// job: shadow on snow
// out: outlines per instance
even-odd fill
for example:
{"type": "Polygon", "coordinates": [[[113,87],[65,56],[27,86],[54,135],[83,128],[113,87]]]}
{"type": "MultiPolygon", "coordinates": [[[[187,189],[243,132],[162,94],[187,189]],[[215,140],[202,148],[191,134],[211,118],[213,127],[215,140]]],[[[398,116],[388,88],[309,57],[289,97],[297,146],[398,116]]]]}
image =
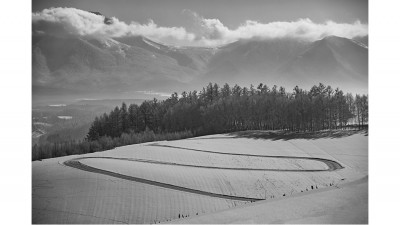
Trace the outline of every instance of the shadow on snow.
{"type": "Polygon", "coordinates": [[[363,134],[368,137],[368,132],[367,128],[362,130],[331,130],[311,132],[300,132],[278,131],[261,131],[259,130],[241,131],[228,134],[234,136],[233,138],[242,138],[261,139],[274,140],[272,141],[279,140],[306,139],[334,138],[338,138],[347,137],[356,134],[363,134]]]}

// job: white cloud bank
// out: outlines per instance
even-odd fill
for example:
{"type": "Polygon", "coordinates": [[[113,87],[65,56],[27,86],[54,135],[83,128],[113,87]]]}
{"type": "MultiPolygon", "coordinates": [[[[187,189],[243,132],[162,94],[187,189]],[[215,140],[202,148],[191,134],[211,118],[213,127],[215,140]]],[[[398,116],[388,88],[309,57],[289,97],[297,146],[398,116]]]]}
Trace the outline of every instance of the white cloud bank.
{"type": "Polygon", "coordinates": [[[108,25],[104,23],[104,16],[98,15],[85,11],[73,8],[50,8],[32,14],[33,28],[35,32],[39,32],[50,33],[58,35],[72,35],[102,37],[117,37],[135,35],[142,35],[158,41],[165,41],[170,43],[203,46],[214,46],[224,44],[235,41],[239,39],[262,38],[266,39],[290,37],[313,41],[331,35],[339,36],[349,38],[368,35],[368,25],[357,21],[353,23],[337,23],[332,21],[328,21],[324,23],[315,23],[309,19],[300,19],[296,21],[288,22],[279,22],[263,23],[249,20],[239,26],[235,29],[230,29],[217,19],[206,19],[189,10],[184,10],[184,12],[190,15],[194,21],[194,28],[191,33],[183,27],[165,27],[159,26],[151,20],[146,24],[141,24],[133,21],[128,24],[113,17],[112,19],[113,23],[108,25]]]}
{"type": "Polygon", "coordinates": [[[183,27],[159,27],[151,20],[146,24],[141,24],[134,22],[128,24],[113,17],[110,25],[104,23],[104,16],[94,14],[86,11],[73,8],[51,8],[49,9],[44,9],[43,11],[32,14],[33,29],[36,31],[55,34],[64,35],[66,34],[73,35],[100,37],[104,36],[109,37],[117,37],[131,35],[142,35],[159,39],[171,37],[177,40],[193,40],[195,35],[188,33],[183,27]]]}

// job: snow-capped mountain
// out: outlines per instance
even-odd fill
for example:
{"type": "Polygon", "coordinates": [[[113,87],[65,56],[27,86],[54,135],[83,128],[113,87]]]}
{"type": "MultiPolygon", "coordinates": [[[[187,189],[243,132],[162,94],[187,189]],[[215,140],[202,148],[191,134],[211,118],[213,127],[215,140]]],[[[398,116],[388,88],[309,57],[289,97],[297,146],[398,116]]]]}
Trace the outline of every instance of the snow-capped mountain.
{"type": "Polygon", "coordinates": [[[170,91],[169,87],[179,87],[191,81],[193,77],[199,75],[207,60],[210,51],[204,50],[194,51],[187,54],[183,51],[156,43],[142,37],[135,37],[123,39],[88,39],[72,37],[59,37],[47,35],[34,35],[33,40],[33,94],[48,95],[60,95],[86,93],[100,93],[107,96],[131,90],[147,90],[170,91]]]}
{"type": "Polygon", "coordinates": [[[305,83],[322,82],[333,86],[342,88],[347,91],[365,92],[366,94],[368,83],[368,48],[363,44],[353,40],[334,36],[330,36],[312,43],[308,48],[308,49],[287,62],[279,69],[281,81],[293,79],[299,83],[302,81],[305,83]]]}
{"type": "Polygon", "coordinates": [[[199,89],[209,82],[213,82],[245,85],[263,83],[271,86],[275,84],[291,88],[297,85],[308,88],[320,82],[340,87],[350,92],[367,92],[368,70],[368,54],[367,39],[353,40],[332,36],[313,42],[288,38],[265,40],[256,39],[246,40],[240,40],[218,48],[192,47],[178,47],[165,45],[141,36],[135,36],[116,38],[92,38],[62,37],[40,34],[33,34],[33,96],[58,96],[91,94],[104,96],[109,98],[124,93],[133,93],[137,90],[150,90],[170,93],[191,89],[199,89]]]}

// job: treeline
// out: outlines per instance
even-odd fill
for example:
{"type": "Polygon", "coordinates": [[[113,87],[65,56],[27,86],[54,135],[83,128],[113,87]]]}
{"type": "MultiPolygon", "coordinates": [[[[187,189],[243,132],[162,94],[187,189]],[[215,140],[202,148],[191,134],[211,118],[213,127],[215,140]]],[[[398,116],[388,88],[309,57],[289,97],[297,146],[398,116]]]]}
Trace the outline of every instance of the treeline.
{"type": "Polygon", "coordinates": [[[108,114],[97,117],[90,128],[87,139],[93,141],[105,136],[112,137],[119,137],[124,133],[141,132],[147,129],[158,132],[169,132],[190,131],[195,134],[202,135],[251,129],[270,130],[313,131],[328,129],[341,129],[349,126],[349,122],[356,123],[359,128],[363,127],[368,121],[368,96],[362,95],[345,94],[339,88],[333,89],[329,86],[321,84],[313,86],[310,90],[304,90],[296,86],[291,92],[286,92],[285,88],[274,86],[270,88],[264,84],[259,84],[256,89],[252,84],[249,88],[236,85],[232,88],[226,83],[222,88],[217,84],[210,84],[198,93],[197,91],[183,92],[180,96],[176,93],[166,100],[162,101],[153,100],[144,102],[139,106],[132,103],[129,107],[125,104],[116,108],[108,114]]]}
{"type": "Polygon", "coordinates": [[[157,133],[157,134],[149,130],[137,133],[124,133],[119,137],[113,138],[106,136],[101,137],[97,140],[91,141],[87,140],[77,141],[68,141],[64,142],[54,143],[47,142],[43,144],[35,144],[32,149],[32,161],[39,160],[49,158],[60,157],[69,155],[90,153],[108,150],[121,146],[142,143],[155,141],[168,140],[176,140],[180,139],[193,137],[193,135],[190,131],[167,133],[157,133]]]}
{"type": "Polygon", "coordinates": [[[78,142],[50,143],[43,145],[34,145],[33,150],[33,160],[75,154],[81,154],[111,149],[118,146],[152,141],[181,139],[195,136],[254,129],[263,130],[314,131],[329,129],[345,129],[351,127],[364,128],[368,123],[368,95],[359,95],[345,94],[339,88],[333,89],[329,86],[321,84],[313,86],[310,90],[304,90],[296,86],[292,91],[288,92],[282,87],[273,86],[271,88],[264,84],[260,84],[255,88],[252,84],[249,88],[236,85],[231,87],[227,84],[221,87],[217,84],[210,84],[199,92],[195,91],[183,92],[179,95],[174,92],[169,99],[161,101],[154,99],[150,101],[146,101],[139,105],[133,104],[128,106],[124,103],[110,112],[95,118],[84,141],[78,142]]]}

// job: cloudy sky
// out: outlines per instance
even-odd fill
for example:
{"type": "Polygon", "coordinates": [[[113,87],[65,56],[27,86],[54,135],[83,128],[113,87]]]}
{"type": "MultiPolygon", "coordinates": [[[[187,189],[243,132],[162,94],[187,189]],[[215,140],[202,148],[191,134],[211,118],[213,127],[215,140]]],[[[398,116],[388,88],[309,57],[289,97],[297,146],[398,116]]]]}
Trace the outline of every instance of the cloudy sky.
{"type": "Polygon", "coordinates": [[[114,37],[130,35],[144,35],[157,41],[176,45],[215,46],[246,38],[269,38],[292,37],[314,40],[330,35],[335,35],[349,38],[368,35],[368,0],[362,0],[157,0],[115,0],[111,1],[99,0],[33,0],[32,10],[33,30],[41,32],[62,35],[75,35],[101,37],[114,37]],[[86,11],[97,11],[113,19],[113,25],[107,25],[103,23],[104,18],[86,11]]]}

